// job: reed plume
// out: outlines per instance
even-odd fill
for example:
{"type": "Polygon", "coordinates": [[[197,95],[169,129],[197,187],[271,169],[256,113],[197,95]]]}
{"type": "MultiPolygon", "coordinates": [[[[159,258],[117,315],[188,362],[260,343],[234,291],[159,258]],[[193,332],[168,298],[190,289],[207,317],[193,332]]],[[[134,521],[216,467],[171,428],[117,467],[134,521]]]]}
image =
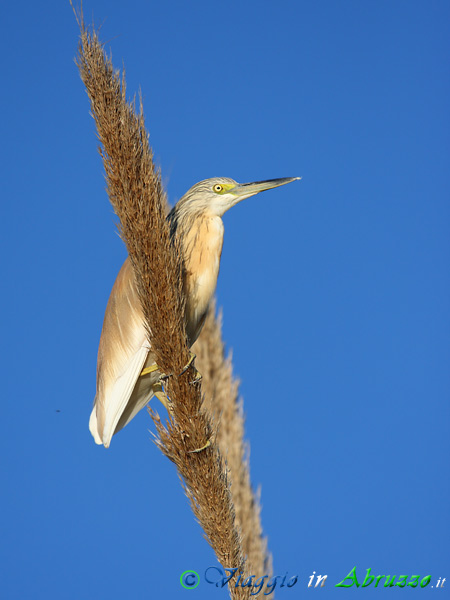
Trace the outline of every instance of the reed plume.
{"type": "MultiPolygon", "coordinates": [[[[170,242],[170,231],[166,220],[167,204],[159,170],[155,167],[144,120],[142,101],[137,112],[134,100],[127,103],[125,77],[113,68],[111,57],[107,56],[95,30],[86,28],[81,9],[77,17],[80,30],[80,40],[76,62],[90,100],[92,115],[95,121],[105,170],[108,196],[120,221],[119,230],[132,262],[149,340],[157,363],[163,372],[170,374],[165,386],[173,411],[164,425],[156,412],[150,411],[157,430],[157,446],[176,466],[185,492],[190,501],[192,509],[219,561],[225,567],[236,567],[246,574],[264,573],[264,546],[255,550],[262,541],[258,505],[253,501],[253,515],[249,517],[250,496],[237,495],[235,508],[231,491],[230,478],[236,477],[233,491],[246,488],[252,492],[246,466],[239,468],[237,463],[243,458],[242,425],[235,425],[233,432],[226,433],[225,421],[234,410],[227,408],[222,415],[222,425],[219,430],[211,412],[203,406],[201,382],[192,384],[194,367],[182,372],[190,357],[184,327],[184,300],[181,287],[183,264],[178,247],[170,242]],[[227,469],[223,455],[225,448],[231,466],[227,469]],[[256,533],[257,542],[251,541],[256,533]]],[[[225,387],[218,388],[213,382],[223,370],[225,364],[213,363],[206,367],[208,372],[203,375],[207,393],[219,400],[225,393],[225,387]]],[[[211,327],[199,343],[200,348],[219,343],[219,355],[223,350],[220,334],[211,327]]],[[[235,588],[232,581],[229,587],[231,598],[250,598],[250,588],[235,588]]],[[[231,383],[229,407],[236,399],[236,391],[231,383]]]]}
{"type": "Polygon", "coordinates": [[[209,411],[214,422],[218,424],[216,441],[224,458],[231,483],[231,489],[236,515],[236,522],[242,533],[242,541],[244,552],[252,568],[252,572],[258,574],[272,574],[272,560],[267,547],[267,540],[263,535],[260,515],[261,509],[259,499],[259,494],[255,494],[252,488],[250,478],[249,447],[244,440],[244,423],[243,404],[239,397],[239,381],[233,377],[233,373],[231,355],[225,357],[225,348],[221,333],[222,312],[216,318],[216,305],[212,303],[202,331],[193,349],[197,356],[197,365],[203,376],[203,389],[205,393],[204,407],[209,411]]]}

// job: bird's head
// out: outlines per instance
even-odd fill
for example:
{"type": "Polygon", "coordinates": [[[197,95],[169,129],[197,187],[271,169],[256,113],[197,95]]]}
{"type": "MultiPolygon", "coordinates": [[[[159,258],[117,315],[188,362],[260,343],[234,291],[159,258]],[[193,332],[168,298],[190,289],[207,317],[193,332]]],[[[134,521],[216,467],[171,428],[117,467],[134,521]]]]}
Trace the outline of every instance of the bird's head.
{"type": "Polygon", "coordinates": [[[278,187],[299,179],[299,177],[291,178],[284,178],[248,183],[240,184],[230,178],[220,177],[216,177],[201,181],[193,186],[188,191],[179,201],[176,207],[178,211],[187,212],[210,212],[221,217],[228,210],[239,202],[263,191],[278,187]]]}

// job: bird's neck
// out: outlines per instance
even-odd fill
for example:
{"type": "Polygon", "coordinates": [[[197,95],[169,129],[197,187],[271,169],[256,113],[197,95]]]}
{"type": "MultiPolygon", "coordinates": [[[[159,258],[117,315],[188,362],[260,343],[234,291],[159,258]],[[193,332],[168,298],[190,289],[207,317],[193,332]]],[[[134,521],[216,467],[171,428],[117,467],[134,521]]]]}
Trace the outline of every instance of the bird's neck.
{"type": "Polygon", "coordinates": [[[185,274],[183,284],[186,301],[186,330],[189,341],[192,345],[198,335],[202,326],[211,300],[216,288],[223,242],[224,226],[221,218],[211,213],[203,212],[191,218],[188,224],[179,223],[177,233],[180,237],[181,246],[183,255],[185,274]]]}

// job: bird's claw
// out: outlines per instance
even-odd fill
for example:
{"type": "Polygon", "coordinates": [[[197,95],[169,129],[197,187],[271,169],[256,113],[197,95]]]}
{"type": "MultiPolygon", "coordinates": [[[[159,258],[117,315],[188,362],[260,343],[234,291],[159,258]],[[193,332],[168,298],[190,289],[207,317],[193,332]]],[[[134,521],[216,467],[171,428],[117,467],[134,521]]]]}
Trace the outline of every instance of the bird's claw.
{"type": "Polygon", "coordinates": [[[197,370],[195,370],[195,376],[193,380],[189,382],[192,385],[194,385],[200,382],[202,379],[203,378],[201,373],[197,370]]]}

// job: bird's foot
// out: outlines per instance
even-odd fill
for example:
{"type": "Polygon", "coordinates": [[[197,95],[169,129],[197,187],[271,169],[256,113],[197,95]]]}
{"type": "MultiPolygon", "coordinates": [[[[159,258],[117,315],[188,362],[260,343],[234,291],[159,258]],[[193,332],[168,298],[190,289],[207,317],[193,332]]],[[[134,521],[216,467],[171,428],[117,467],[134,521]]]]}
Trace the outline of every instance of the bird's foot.
{"type": "MultiPolygon", "coordinates": [[[[178,376],[181,376],[187,372],[190,367],[193,367],[194,371],[194,379],[188,383],[193,385],[201,381],[202,377],[201,373],[194,367],[193,363],[196,357],[194,353],[190,352],[190,358],[187,364],[183,368],[178,376]]],[[[152,372],[158,370],[157,364],[147,368],[142,371],[141,375],[146,374],[146,372],[152,372]],[[150,368],[152,370],[146,370],[150,368]]],[[[160,378],[161,381],[165,381],[174,375],[172,374],[162,374],[160,378]]]]}

